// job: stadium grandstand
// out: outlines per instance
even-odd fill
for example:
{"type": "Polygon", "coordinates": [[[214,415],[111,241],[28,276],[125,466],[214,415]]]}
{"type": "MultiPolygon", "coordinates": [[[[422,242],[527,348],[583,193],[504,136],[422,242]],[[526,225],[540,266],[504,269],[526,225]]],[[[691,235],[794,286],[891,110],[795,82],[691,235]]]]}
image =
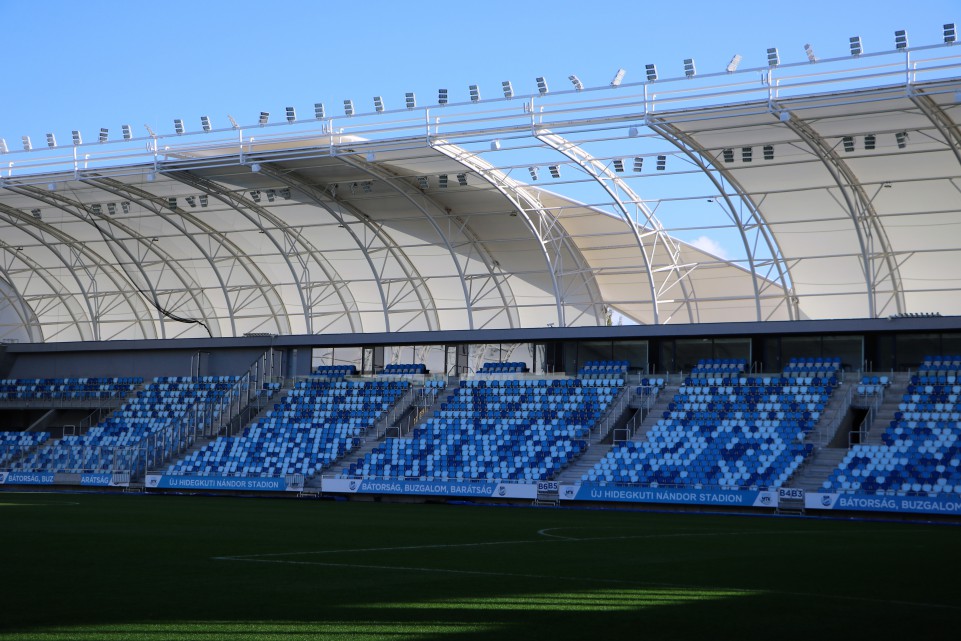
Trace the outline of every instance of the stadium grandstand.
{"type": "Polygon", "coordinates": [[[663,77],[653,64],[634,82],[620,72],[601,88],[537,78],[536,93],[524,95],[506,80],[494,95],[476,86],[367,109],[349,100],[261,116],[252,124],[174,121],[171,134],[103,129],[92,139],[76,130],[69,142],[0,139],[0,487],[116,487],[145,492],[295,492],[304,496],[396,495],[546,504],[663,505],[784,513],[869,512],[960,516],[961,507],[961,54],[949,24],[942,43],[866,53],[852,37],[849,56],[784,64],[772,48],[765,67],[702,74],[687,60],[683,77],[663,77]]]}

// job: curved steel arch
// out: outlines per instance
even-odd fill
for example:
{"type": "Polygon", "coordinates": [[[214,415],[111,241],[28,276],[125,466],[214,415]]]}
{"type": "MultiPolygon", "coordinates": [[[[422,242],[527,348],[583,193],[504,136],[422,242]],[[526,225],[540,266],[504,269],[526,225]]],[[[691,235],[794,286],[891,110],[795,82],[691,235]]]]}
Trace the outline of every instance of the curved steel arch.
{"type": "Polygon", "coordinates": [[[357,304],[347,283],[314,245],[301,234],[294,234],[285,222],[268,209],[224,187],[215,181],[199,176],[189,171],[173,171],[165,173],[167,177],[199,190],[219,200],[239,213],[261,230],[269,238],[285,261],[296,283],[304,311],[305,321],[308,333],[314,333],[312,312],[314,301],[308,299],[305,293],[311,286],[309,267],[300,250],[295,254],[307,278],[301,277],[288,257],[289,250],[281,246],[272,233],[272,229],[262,225],[258,217],[268,220],[273,226],[273,230],[282,234],[291,247],[298,246],[317,264],[340,300],[352,332],[363,332],[362,318],[358,311],[357,304]],[[256,212],[257,216],[251,216],[250,211],[256,212]]]}
{"type": "MultiPolygon", "coordinates": [[[[473,300],[469,289],[466,275],[449,237],[443,231],[427,208],[417,201],[421,197],[428,202],[437,215],[451,216],[430,197],[385,169],[369,162],[364,162],[354,157],[338,156],[340,160],[384,182],[404,198],[424,216],[438,235],[442,239],[455,267],[462,286],[470,330],[475,328],[473,313],[473,300]]],[[[509,298],[505,295],[502,285],[510,285],[496,274],[490,257],[466,222],[458,230],[466,237],[475,249],[482,248],[476,253],[481,257],[490,279],[494,282],[503,303],[503,308],[507,313],[510,327],[515,327],[516,315],[516,301],[511,291],[509,298]]]]}
{"type": "Polygon", "coordinates": [[[941,134],[957,160],[961,165],[961,131],[958,126],[938,103],[926,93],[923,88],[909,86],[908,97],[931,122],[941,134]]]}
{"type": "Polygon", "coordinates": [[[411,287],[421,306],[421,313],[430,331],[440,330],[440,324],[433,298],[423,278],[410,260],[383,229],[375,224],[359,209],[335,195],[328,195],[311,184],[306,179],[295,172],[281,170],[268,163],[262,162],[260,172],[289,187],[296,189],[307,196],[331,215],[348,233],[362,253],[371,270],[381,298],[386,331],[399,331],[402,327],[392,330],[390,320],[391,304],[384,286],[385,279],[381,275],[370,254],[369,248],[357,235],[338,210],[344,210],[365,227],[380,244],[387,256],[391,258],[405,275],[405,282],[411,287]]]}
{"type": "Polygon", "coordinates": [[[836,183],[844,199],[860,245],[870,317],[878,317],[876,297],[877,293],[874,266],[875,253],[871,244],[875,236],[882,247],[884,261],[892,287],[892,293],[898,314],[904,311],[904,294],[898,265],[893,259],[893,253],[884,227],[855,173],[830,144],[812,128],[787,109],[772,101],[771,106],[773,114],[788,112],[789,117],[778,120],[792,131],[814,151],[836,183]]]}
{"type": "MultiPolygon", "coordinates": [[[[128,304],[137,325],[141,327],[141,335],[145,337],[156,337],[155,332],[144,331],[144,320],[149,314],[138,314],[138,308],[132,301],[141,303],[140,311],[145,312],[149,311],[140,298],[128,295],[128,289],[122,285],[127,282],[126,277],[101,256],[82,243],[52,226],[39,220],[29,218],[21,211],[0,203],[0,214],[15,218],[27,224],[19,228],[48,248],[61,262],[75,281],[87,307],[87,324],[94,340],[101,340],[98,311],[94,307],[94,296],[80,279],[74,268],[75,266],[61,254],[56,245],[51,243],[33,230],[38,230],[56,239],[60,244],[85,257],[102,273],[108,277],[116,288],[118,293],[128,304]]],[[[86,264],[82,264],[82,269],[86,272],[91,283],[96,284],[96,280],[86,264]]],[[[85,333],[80,325],[75,322],[82,337],[85,333]]]]}
{"type": "Polygon", "coordinates": [[[679,285],[683,294],[690,322],[695,322],[685,279],[690,272],[682,275],[679,262],[680,248],[674,240],[664,232],[663,226],[657,217],[645,206],[640,198],[627,183],[580,146],[546,129],[537,128],[534,137],[577,164],[607,192],[622,215],[636,242],[644,260],[654,313],[654,324],[660,324],[659,296],[675,284],[679,285]],[[646,223],[656,240],[649,256],[644,241],[638,230],[637,220],[632,220],[627,207],[616,191],[609,186],[610,181],[623,190],[635,207],[644,214],[646,223]],[[653,263],[656,244],[658,240],[662,242],[671,259],[671,265],[667,268],[676,278],[674,284],[670,284],[670,278],[665,278],[664,285],[669,285],[659,289],[654,279],[655,269],[653,263]]]}
{"type": "MultiPolygon", "coordinates": [[[[83,330],[85,322],[89,324],[89,319],[82,319],[83,313],[82,306],[74,300],[74,294],[66,291],[62,282],[51,274],[47,268],[31,260],[22,252],[0,240],[0,250],[24,264],[31,275],[35,275],[46,284],[52,293],[49,298],[59,300],[61,305],[66,308],[73,321],[72,325],[76,327],[81,340],[88,340],[83,330]]],[[[36,312],[28,303],[29,296],[16,287],[10,265],[5,260],[0,266],[0,272],[4,277],[4,282],[13,294],[17,296],[18,308],[16,312],[27,330],[32,342],[42,342],[44,338],[43,327],[36,312]]],[[[38,299],[41,295],[35,295],[38,299]]]]}
{"type": "Polygon", "coordinates": [[[757,281],[761,277],[767,283],[773,282],[769,278],[760,276],[757,269],[759,264],[747,233],[747,227],[755,227],[762,236],[771,256],[770,262],[777,271],[789,319],[797,319],[798,311],[792,300],[793,281],[790,277],[790,269],[775,238],[758,206],[753,199],[727,168],[715,161],[706,148],[699,144],[694,138],[668,122],[660,118],[651,118],[648,127],[673,144],[691,160],[712,182],[725,203],[729,216],[737,227],[749,262],[755,296],[757,321],[763,321],[761,303],[763,292],[757,281]],[[735,192],[743,205],[747,207],[749,215],[747,224],[743,221],[723,184],[717,179],[716,174],[720,174],[735,192]]]}
{"type": "MultiPolygon", "coordinates": [[[[548,249],[549,244],[563,245],[574,259],[580,254],[570,244],[568,235],[564,233],[556,237],[545,237],[540,230],[544,227],[553,232],[559,224],[554,217],[549,215],[541,204],[524,189],[522,185],[474,154],[441,139],[435,139],[430,142],[432,147],[481,176],[516,208],[539,245],[550,275],[555,296],[558,326],[563,327],[567,326],[563,292],[558,281],[558,274],[564,273],[558,262],[560,257],[553,259],[548,249]],[[529,212],[537,212],[539,226],[532,220],[529,212]],[[528,206],[522,205],[519,199],[523,199],[528,206]]],[[[595,313],[595,321],[600,322],[603,317],[603,310],[599,310],[598,306],[603,307],[603,298],[595,281],[587,277],[586,273],[592,273],[586,261],[581,260],[576,271],[582,278],[584,286],[591,299],[591,307],[595,313]]],[[[555,256],[559,253],[554,247],[555,256]]]]}
{"type": "MultiPolygon", "coordinates": [[[[145,271],[142,264],[143,257],[132,255],[125,243],[112,232],[98,224],[93,213],[82,203],[53,192],[49,192],[33,186],[21,186],[10,190],[53,207],[94,227],[117,259],[117,248],[122,251],[140,274],[155,303],[159,305],[158,293],[154,284],[145,271]]],[[[201,313],[211,310],[212,306],[199,299],[201,290],[198,284],[177,266],[176,261],[145,238],[117,219],[101,215],[99,220],[108,224],[109,228],[123,231],[129,239],[158,256],[161,261],[170,268],[184,286],[184,290],[194,301],[201,313]]],[[[166,337],[165,315],[158,307],[156,321],[160,328],[160,336],[166,337]]],[[[156,335],[156,326],[149,332],[144,332],[144,337],[156,335]]],[[[142,292],[135,282],[131,282],[134,291],[142,292]]],[[[132,281],[131,275],[124,270],[123,274],[127,280],[132,281]]],[[[212,315],[205,318],[209,324],[216,319],[212,315]]],[[[152,312],[142,315],[147,318],[152,312]]],[[[120,259],[121,266],[125,263],[120,259]]]]}
{"type": "MultiPolygon", "coordinates": [[[[29,342],[41,342],[43,337],[42,328],[36,315],[16,288],[10,283],[8,271],[5,266],[0,265],[0,303],[4,303],[8,306],[19,321],[19,327],[25,331],[29,342]]],[[[4,323],[0,328],[0,340],[8,335],[7,330],[12,328],[16,332],[16,328],[4,323]]],[[[8,246],[0,241],[0,252],[14,254],[8,246]]],[[[5,309],[4,305],[0,304],[0,310],[5,309]]]]}
{"type": "Polygon", "coordinates": [[[219,244],[241,265],[268,306],[279,333],[290,333],[290,322],[283,304],[283,299],[256,264],[222,232],[216,229],[179,207],[171,208],[163,198],[134,186],[106,177],[83,179],[89,183],[105,191],[138,203],[160,216],[189,239],[209,263],[212,269],[217,275],[228,306],[232,336],[237,336],[237,311],[236,306],[230,295],[230,288],[218,268],[215,258],[199,243],[185,226],[177,222],[175,218],[164,213],[164,210],[169,210],[204,233],[209,237],[216,238],[219,244]],[[146,207],[146,203],[150,203],[154,207],[146,207]]]}

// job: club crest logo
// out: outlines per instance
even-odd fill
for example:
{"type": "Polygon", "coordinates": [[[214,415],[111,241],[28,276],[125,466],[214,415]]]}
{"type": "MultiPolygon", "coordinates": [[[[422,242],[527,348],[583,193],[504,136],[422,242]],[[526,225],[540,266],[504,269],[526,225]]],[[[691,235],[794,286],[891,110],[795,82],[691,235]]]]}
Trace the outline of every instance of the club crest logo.
{"type": "Polygon", "coordinates": [[[357,488],[357,482],[355,481],[350,481],[349,486],[348,486],[350,491],[355,491],[357,488]]]}
{"type": "Polygon", "coordinates": [[[821,497],[821,505],[824,507],[830,507],[831,505],[831,498],[829,495],[825,495],[821,497]]]}

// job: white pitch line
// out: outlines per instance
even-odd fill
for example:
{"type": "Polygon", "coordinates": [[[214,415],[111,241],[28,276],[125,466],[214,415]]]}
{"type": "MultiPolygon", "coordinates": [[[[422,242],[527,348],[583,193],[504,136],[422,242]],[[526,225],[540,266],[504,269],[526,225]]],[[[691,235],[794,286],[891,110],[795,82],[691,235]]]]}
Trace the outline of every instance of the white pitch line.
{"type": "MultiPolygon", "coordinates": [[[[364,564],[337,563],[303,560],[285,560],[271,557],[404,551],[411,550],[459,548],[539,543],[582,542],[613,540],[711,537],[743,535],[745,531],[725,532],[698,532],[575,538],[548,534],[551,530],[572,529],[557,527],[540,529],[537,534],[547,538],[528,540],[498,541],[455,544],[441,544],[368,548],[357,548],[211,557],[212,560],[344,568],[504,577],[619,584],[626,585],[704,590],[720,590],[739,592],[747,594],[770,593],[793,597],[814,598],[961,611],[961,606],[931,603],[879,599],[859,596],[779,591],[759,589],[708,586],[590,577],[576,577],[437,568],[364,564]]],[[[769,532],[778,535],[793,534],[815,535],[822,533],[815,530],[796,530],[792,531],[769,532]]],[[[754,534],[764,534],[768,532],[757,532],[754,534]]]]}
{"type": "Polygon", "coordinates": [[[575,541],[579,539],[572,537],[567,537],[558,535],[548,534],[551,530],[571,529],[573,528],[564,528],[558,527],[556,528],[546,528],[538,531],[537,534],[542,536],[566,540],[575,541]]]}
{"type": "Polygon", "coordinates": [[[335,563],[316,561],[303,561],[272,559],[240,558],[226,557],[214,557],[215,560],[220,560],[275,564],[302,565],[325,567],[336,567],[356,569],[367,569],[414,572],[453,574],[506,577],[557,580],[580,581],[637,585],[658,585],[671,588],[670,584],[646,583],[640,583],[630,580],[583,577],[574,577],[485,571],[473,570],[461,570],[445,568],[413,567],[409,566],[393,566],[366,564],[335,563]]]}
{"type": "MultiPolygon", "coordinates": [[[[571,541],[583,542],[598,541],[687,538],[706,538],[726,536],[735,536],[744,534],[744,530],[725,532],[688,532],[589,537],[568,537],[546,534],[552,530],[571,528],[545,528],[537,532],[548,539],[512,540],[450,544],[436,544],[366,548],[347,548],[327,550],[298,551],[241,555],[225,555],[210,557],[215,560],[235,560],[291,556],[322,555],[344,553],[390,552],[415,550],[461,548],[548,543],[571,541]]],[[[795,534],[810,534],[812,531],[782,531],[778,532],[758,532],[754,534],[770,534],[774,535],[795,534]]]]}
{"type": "Polygon", "coordinates": [[[650,587],[688,589],[707,591],[719,591],[742,594],[746,596],[761,594],[776,594],[785,596],[853,601],[869,603],[961,611],[961,606],[942,604],[880,599],[847,595],[834,595],[822,593],[806,593],[732,587],[705,586],[580,576],[547,575],[438,568],[365,564],[335,563],[328,562],[228,557],[212,557],[216,560],[237,561],[243,562],[339,568],[361,569],[484,576],[520,578],[559,581],[601,583],[650,587]]]}

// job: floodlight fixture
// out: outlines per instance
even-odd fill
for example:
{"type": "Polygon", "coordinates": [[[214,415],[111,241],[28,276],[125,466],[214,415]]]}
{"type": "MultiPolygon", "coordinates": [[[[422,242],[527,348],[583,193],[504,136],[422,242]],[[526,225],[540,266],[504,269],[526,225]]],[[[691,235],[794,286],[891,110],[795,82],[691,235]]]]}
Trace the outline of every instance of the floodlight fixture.
{"type": "Polygon", "coordinates": [[[460,173],[456,176],[459,186],[466,186],[468,185],[467,178],[465,173],[460,173]]]}
{"type": "Polygon", "coordinates": [[[902,50],[908,48],[908,40],[907,35],[905,30],[896,30],[895,33],[895,46],[897,50],[902,50]]]}
{"type": "Polygon", "coordinates": [[[532,180],[534,181],[538,180],[539,175],[538,170],[538,168],[534,166],[530,166],[528,169],[532,180]]]}
{"type": "Polygon", "coordinates": [[[286,119],[288,123],[292,123],[296,122],[296,113],[295,108],[291,106],[287,106],[285,109],[285,113],[286,119]]]}
{"type": "Polygon", "coordinates": [[[850,153],[855,150],[854,139],[852,136],[844,136],[842,139],[843,148],[846,153],[850,153]]]}
{"type": "Polygon", "coordinates": [[[501,141],[498,139],[494,139],[496,140],[491,141],[490,146],[491,151],[496,151],[501,149],[501,141]]]}
{"type": "Polygon", "coordinates": [[[502,82],[502,89],[504,98],[509,99],[513,98],[514,92],[511,81],[507,80],[502,82]]]}
{"type": "Polygon", "coordinates": [[[255,203],[259,203],[261,200],[261,192],[258,190],[252,190],[249,192],[251,197],[254,201],[255,203]]]}
{"type": "Polygon", "coordinates": [[[726,68],[726,70],[729,74],[735,72],[743,58],[741,54],[735,54],[731,59],[726,68]]]}
{"type": "Polygon", "coordinates": [[[8,147],[6,142],[4,138],[0,138],[0,153],[8,153],[8,147]]]}
{"type": "Polygon", "coordinates": [[[228,114],[227,116],[232,128],[236,129],[240,129],[239,125],[235,119],[232,115],[228,114]]]}
{"type": "Polygon", "coordinates": [[[106,128],[100,128],[99,137],[99,142],[104,143],[108,141],[109,130],[106,128]]]}
{"type": "Polygon", "coordinates": [[[208,196],[205,194],[201,194],[199,197],[200,206],[205,209],[208,205],[208,196]]]}
{"type": "Polygon", "coordinates": [[[407,109],[414,109],[416,106],[416,98],[415,93],[411,92],[405,92],[405,104],[407,109]]]}
{"type": "Polygon", "coordinates": [[[346,98],[343,102],[345,115],[349,117],[354,115],[354,106],[352,100],[346,98]]]}
{"type": "Polygon", "coordinates": [[[448,90],[443,88],[438,90],[438,105],[444,105],[448,104],[448,90]]]}
{"type": "Polygon", "coordinates": [[[899,149],[905,149],[907,145],[908,137],[908,133],[903,131],[895,133],[896,141],[897,145],[899,149]]]}
{"type": "Polygon", "coordinates": [[[381,96],[375,96],[373,99],[375,111],[379,113],[383,112],[385,109],[383,100],[381,96]]]}
{"type": "Polygon", "coordinates": [[[741,161],[747,163],[752,162],[753,158],[753,147],[741,147],[741,161]]]}
{"type": "Polygon", "coordinates": [[[276,198],[276,191],[273,189],[267,189],[266,194],[268,202],[274,202],[276,198]]]}
{"type": "Polygon", "coordinates": [[[282,198],[286,200],[289,200],[291,196],[290,188],[286,187],[279,189],[279,193],[282,198]]]}
{"type": "Polygon", "coordinates": [[[325,118],[325,108],[324,103],[315,103],[314,107],[315,111],[315,119],[320,120],[325,118]]]}
{"type": "Polygon", "coordinates": [[[863,49],[862,42],[860,36],[854,36],[849,38],[850,55],[854,56],[858,56],[863,53],[863,49]]]}
{"type": "Polygon", "coordinates": [[[196,198],[193,196],[186,196],[185,199],[187,203],[191,208],[195,208],[196,206],[196,198]]]}
{"type": "Polygon", "coordinates": [[[612,88],[613,87],[617,87],[621,85],[626,74],[626,69],[620,68],[616,73],[610,84],[612,88]]]}
{"type": "Polygon", "coordinates": [[[208,116],[204,115],[200,118],[203,132],[210,132],[212,128],[210,120],[208,116]]]}
{"type": "Polygon", "coordinates": [[[584,87],[580,79],[575,75],[569,75],[569,79],[573,86],[576,91],[582,91],[584,87]]]}
{"type": "Polygon", "coordinates": [[[53,148],[57,146],[55,135],[52,133],[47,133],[46,136],[48,147],[53,148]]]}
{"type": "Polygon", "coordinates": [[[537,88],[540,95],[544,95],[548,93],[549,89],[545,77],[537,77],[536,80],[537,88]]]}
{"type": "Polygon", "coordinates": [[[777,48],[767,48],[767,61],[769,67],[776,67],[780,64],[779,55],[777,48]]]}
{"type": "Polygon", "coordinates": [[[22,136],[22,140],[23,148],[26,152],[32,150],[32,144],[31,140],[29,136],[22,136]]]}
{"type": "Polygon", "coordinates": [[[114,203],[108,203],[107,207],[108,213],[111,217],[116,215],[116,204],[114,203]]]}
{"type": "Polygon", "coordinates": [[[658,171],[662,171],[666,170],[666,166],[667,156],[665,155],[658,155],[656,159],[656,168],[658,171]]]}
{"type": "Polygon", "coordinates": [[[817,58],[815,54],[811,45],[806,43],[804,46],[804,50],[809,61],[809,62],[813,63],[817,62],[817,58]]]}
{"type": "Polygon", "coordinates": [[[633,160],[633,172],[640,173],[643,169],[643,165],[644,157],[635,157],[633,160]]]}
{"type": "Polygon", "coordinates": [[[122,201],[121,204],[121,208],[124,214],[129,214],[130,210],[130,202],[128,201],[122,201]]]}
{"type": "MultiPolygon", "coordinates": [[[[366,181],[362,183],[362,187],[363,193],[368,194],[372,192],[372,181],[366,181]]],[[[269,201],[273,202],[273,196],[270,190],[267,193],[269,201]]]]}
{"type": "Polygon", "coordinates": [[[172,210],[176,210],[178,206],[178,201],[176,197],[169,197],[168,196],[167,201],[168,208],[172,210]]]}
{"type": "Polygon", "coordinates": [[[430,186],[428,177],[424,176],[419,176],[418,179],[419,186],[421,190],[426,191],[430,186]]]}
{"type": "Polygon", "coordinates": [[[684,59],[684,72],[686,77],[693,77],[696,75],[696,71],[694,61],[691,57],[687,59],[684,59]]]}
{"type": "Polygon", "coordinates": [[[723,161],[729,164],[734,162],[734,153],[733,149],[729,148],[724,148],[722,152],[723,161]]]}
{"type": "Polygon", "coordinates": [[[763,159],[767,161],[774,160],[774,149],[773,145],[764,145],[763,148],[763,159]]]}
{"type": "Polygon", "coordinates": [[[82,145],[82,136],[79,130],[72,130],[72,142],[74,146],[82,145]]]}
{"type": "Polygon", "coordinates": [[[440,188],[445,189],[448,187],[448,174],[442,174],[438,176],[438,183],[440,188]]]}
{"type": "Polygon", "coordinates": [[[132,140],[132,129],[129,124],[125,124],[121,126],[123,140],[132,140]]]}
{"type": "Polygon", "coordinates": [[[648,82],[653,82],[657,80],[658,76],[657,69],[655,64],[645,64],[645,68],[646,78],[648,82]]]}
{"type": "Polygon", "coordinates": [[[469,90],[470,100],[473,102],[478,102],[480,99],[479,86],[475,84],[469,86],[469,90]]]}
{"type": "Polygon", "coordinates": [[[32,214],[34,218],[40,220],[42,217],[42,213],[40,209],[36,208],[35,208],[31,210],[31,214],[32,214]]]}
{"type": "Polygon", "coordinates": [[[956,42],[957,38],[956,28],[955,23],[947,23],[943,25],[943,39],[945,44],[951,44],[956,42]]]}
{"type": "Polygon", "coordinates": [[[184,125],[182,119],[175,119],[174,121],[175,131],[177,135],[182,135],[185,130],[184,125]]]}
{"type": "Polygon", "coordinates": [[[91,211],[96,215],[102,215],[102,205],[100,204],[94,204],[92,205],[91,206],[91,211]]]}
{"type": "Polygon", "coordinates": [[[864,139],[864,148],[867,150],[874,150],[876,147],[876,135],[872,134],[867,134],[864,139]]]}
{"type": "Polygon", "coordinates": [[[552,165],[548,167],[551,177],[555,179],[559,179],[560,175],[559,166],[555,165],[552,165]]]}
{"type": "Polygon", "coordinates": [[[261,111],[259,117],[258,123],[260,126],[264,126],[268,124],[269,116],[269,112],[261,111]]]}
{"type": "Polygon", "coordinates": [[[620,173],[624,173],[624,168],[622,159],[613,159],[612,164],[615,172],[620,173]]]}

